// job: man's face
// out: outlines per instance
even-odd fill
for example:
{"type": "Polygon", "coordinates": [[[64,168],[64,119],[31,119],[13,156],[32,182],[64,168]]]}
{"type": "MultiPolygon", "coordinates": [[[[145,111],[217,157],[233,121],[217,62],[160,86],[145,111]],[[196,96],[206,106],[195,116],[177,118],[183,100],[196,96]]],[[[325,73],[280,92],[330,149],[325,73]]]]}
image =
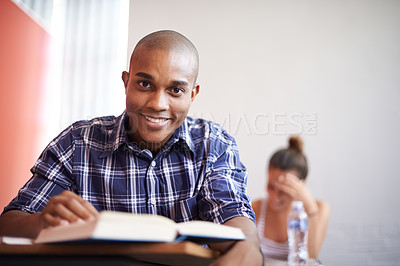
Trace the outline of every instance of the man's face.
{"type": "Polygon", "coordinates": [[[152,151],[158,151],[169,139],[175,131],[183,122],[187,115],[191,104],[199,90],[199,86],[195,84],[195,72],[196,66],[194,60],[189,56],[184,53],[157,49],[141,48],[135,54],[131,62],[130,73],[124,72],[122,77],[125,85],[126,101],[126,109],[129,116],[129,123],[131,132],[129,135],[132,141],[137,143],[140,148],[146,148],[152,151]]]}

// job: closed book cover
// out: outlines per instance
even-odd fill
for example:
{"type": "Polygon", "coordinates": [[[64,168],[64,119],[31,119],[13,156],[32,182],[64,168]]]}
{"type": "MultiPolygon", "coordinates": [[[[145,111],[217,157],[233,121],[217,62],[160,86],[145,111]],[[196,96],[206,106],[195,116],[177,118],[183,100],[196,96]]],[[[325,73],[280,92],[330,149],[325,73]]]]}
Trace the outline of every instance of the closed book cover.
{"type": "Polygon", "coordinates": [[[89,241],[117,241],[140,242],[176,242],[186,240],[204,244],[232,240],[245,240],[245,236],[240,228],[222,225],[205,221],[192,221],[181,223],[176,223],[169,218],[157,215],[145,214],[136,214],[120,212],[102,211],[98,219],[82,222],[80,222],[42,229],[34,243],[41,243],[66,242],[89,241]]]}

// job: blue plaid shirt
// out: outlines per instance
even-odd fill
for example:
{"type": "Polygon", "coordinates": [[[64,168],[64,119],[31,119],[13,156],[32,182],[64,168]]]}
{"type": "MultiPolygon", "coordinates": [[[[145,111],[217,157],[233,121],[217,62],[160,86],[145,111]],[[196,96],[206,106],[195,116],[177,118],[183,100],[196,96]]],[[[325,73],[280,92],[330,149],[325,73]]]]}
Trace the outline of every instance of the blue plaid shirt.
{"type": "Polygon", "coordinates": [[[93,204],[98,211],[105,210],[156,214],[168,217],[178,222],[193,220],[204,220],[222,223],[236,216],[245,216],[255,221],[249,198],[246,192],[247,170],[239,160],[238,150],[234,139],[230,136],[218,125],[212,122],[200,119],[187,118],[154,158],[150,150],[141,150],[128,140],[126,129],[128,118],[125,111],[120,117],[111,116],[98,118],[88,121],[80,121],[73,124],[65,130],[49,144],[31,170],[33,176],[4,210],[20,210],[31,213],[41,211],[51,197],[65,190],[71,190],[93,204]]]}

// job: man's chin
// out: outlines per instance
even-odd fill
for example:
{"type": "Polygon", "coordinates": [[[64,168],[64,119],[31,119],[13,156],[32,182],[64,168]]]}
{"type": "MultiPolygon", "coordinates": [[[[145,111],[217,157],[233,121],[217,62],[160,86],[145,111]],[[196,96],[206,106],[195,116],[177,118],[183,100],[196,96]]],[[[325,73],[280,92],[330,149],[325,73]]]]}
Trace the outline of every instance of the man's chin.
{"type": "Polygon", "coordinates": [[[160,136],[152,137],[146,136],[145,138],[141,138],[143,139],[143,144],[148,147],[149,147],[149,149],[155,148],[155,149],[159,148],[165,144],[170,138],[173,135],[167,135],[165,136],[160,136]]]}

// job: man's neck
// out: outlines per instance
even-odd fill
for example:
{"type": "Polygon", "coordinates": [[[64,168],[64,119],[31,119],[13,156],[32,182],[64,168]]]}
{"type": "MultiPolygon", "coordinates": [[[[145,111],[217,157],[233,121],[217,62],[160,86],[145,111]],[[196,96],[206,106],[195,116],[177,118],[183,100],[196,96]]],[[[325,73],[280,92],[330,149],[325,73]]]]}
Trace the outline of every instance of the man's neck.
{"type": "Polygon", "coordinates": [[[165,144],[167,142],[155,143],[147,142],[143,140],[140,136],[136,136],[135,133],[131,133],[133,134],[128,134],[128,138],[130,142],[138,146],[140,148],[138,149],[144,150],[146,149],[152,152],[154,158],[156,156],[161,149],[165,144]]]}

